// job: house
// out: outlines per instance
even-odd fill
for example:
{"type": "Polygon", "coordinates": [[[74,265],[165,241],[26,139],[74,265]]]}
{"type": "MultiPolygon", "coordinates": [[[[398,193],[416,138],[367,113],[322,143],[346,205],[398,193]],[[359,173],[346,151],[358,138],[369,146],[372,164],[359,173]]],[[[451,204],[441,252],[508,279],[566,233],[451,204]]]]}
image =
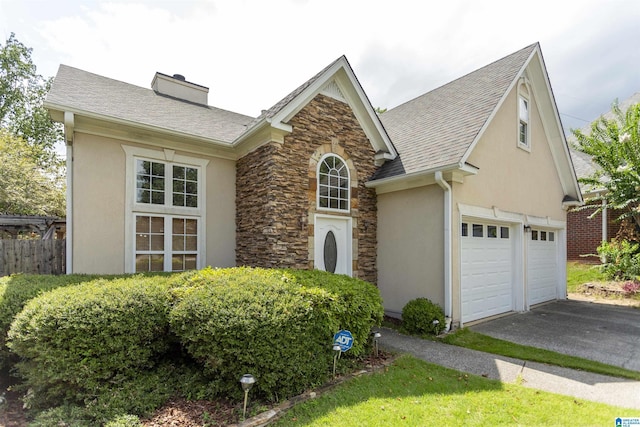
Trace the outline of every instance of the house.
{"type": "MultiPolygon", "coordinates": [[[[604,200],[590,202],[582,208],[570,210],[567,215],[567,260],[588,263],[599,263],[601,259],[597,256],[597,248],[603,241],[610,241],[617,236],[621,224],[616,220],[623,212],[611,208],[607,208],[604,200]],[[604,202],[606,208],[595,215],[596,208],[601,207],[604,202]]],[[[574,149],[569,149],[578,179],[591,176],[597,171],[597,166],[589,155],[574,149]]],[[[605,189],[581,185],[581,190],[586,201],[605,194],[605,189]]],[[[630,107],[640,102],[640,91],[618,104],[621,110],[625,111],[630,107]]],[[[601,116],[609,120],[616,118],[611,110],[601,116]]],[[[591,128],[590,124],[581,129],[582,132],[588,134],[591,128]]],[[[570,147],[575,142],[575,138],[570,135],[569,140],[570,147]]]]}
{"type": "Polygon", "coordinates": [[[530,45],[483,68],[377,116],[346,58],[341,56],[258,117],[250,117],[208,106],[208,88],[187,81],[183,76],[156,73],[149,90],[62,65],[45,102],[53,118],[64,123],[68,154],[68,264],[70,273],[113,273],[243,265],[319,269],[358,277],[378,285],[388,314],[399,316],[406,301],[424,296],[441,305],[455,326],[511,311],[523,311],[540,302],[566,298],[566,209],[582,202],[539,44],[530,45]]]}

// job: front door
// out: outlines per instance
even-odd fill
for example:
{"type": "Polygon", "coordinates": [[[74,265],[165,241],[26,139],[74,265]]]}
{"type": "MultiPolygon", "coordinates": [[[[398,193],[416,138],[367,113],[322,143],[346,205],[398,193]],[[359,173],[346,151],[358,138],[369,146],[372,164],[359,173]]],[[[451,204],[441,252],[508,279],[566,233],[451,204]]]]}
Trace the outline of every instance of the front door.
{"type": "Polygon", "coordinates": [[[314,268],[333,273],[351,275],[352,271],[351,239],[352,233],[351,229],[352,225],[352,221],[350,217],[346,217],[323,215],[316,215],[314,230],[315,234],[314,239],[314,268]]]}

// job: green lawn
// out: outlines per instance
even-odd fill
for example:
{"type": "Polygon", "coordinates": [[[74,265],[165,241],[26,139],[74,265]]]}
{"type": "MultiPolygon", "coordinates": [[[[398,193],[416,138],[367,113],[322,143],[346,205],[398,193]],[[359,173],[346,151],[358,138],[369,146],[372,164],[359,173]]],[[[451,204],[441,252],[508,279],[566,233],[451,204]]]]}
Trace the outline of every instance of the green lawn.
{"type": "Polygon", "coordinates": [[[573,293],[577,292],[577,288],[582,284],[590,282],[603,282],[607,280],[603,274],[599,271],[598,265],[588,264],[584,264],[576,262],[567,262],[567,292],[573,293]]]}
{"type": "Polygon", "coordinates": [[[406,355],[399,358],[387,371],[352,379],[319,397],[296,406],[284,414],[276,426],[438,426],[460,425],[471,426],[523,425],[570,426],[613,425],[616,417],[640,417],[640,410],[623,409],[545,392],[465,374],[421,361],[406,355]]]}
{"type": "Polygon", "coordinates": [[[553,365],[624,378],[640,381],[640,372],[630,370],[590,360],[533,347],[518,344],[498,339],[464,328],[442,338],[441,341],[450,344],[473,349],[494,354],[553,365]]]}

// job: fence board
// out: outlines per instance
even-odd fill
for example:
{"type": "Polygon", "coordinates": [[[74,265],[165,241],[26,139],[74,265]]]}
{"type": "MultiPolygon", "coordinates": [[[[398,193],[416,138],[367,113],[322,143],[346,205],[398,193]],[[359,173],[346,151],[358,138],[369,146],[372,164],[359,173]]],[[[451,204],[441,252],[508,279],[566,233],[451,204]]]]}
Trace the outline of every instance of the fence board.
{"type": "Polygon", "coordinates": [[[66,240],[16,240],[0,240],[0,276],[4,276],[16,273],[49,274],[64,274],[66,271],[66,240]]]}

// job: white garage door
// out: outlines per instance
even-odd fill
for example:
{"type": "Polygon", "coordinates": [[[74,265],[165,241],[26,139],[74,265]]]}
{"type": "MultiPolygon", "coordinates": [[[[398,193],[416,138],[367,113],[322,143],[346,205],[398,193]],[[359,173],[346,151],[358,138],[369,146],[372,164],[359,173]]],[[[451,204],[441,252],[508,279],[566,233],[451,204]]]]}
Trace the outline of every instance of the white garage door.
{"type": "Polygon", "coordinates": [[[527,296],[529,305],[535,304],[552,300],[557,298],[558,280],[557,247],[557,233],[554,231],[542,230],[533,228],[528,236],[527,291],[527,296]]]}
{"type": "Polygon", "coordinates": [[[478,222],[471,220],[463,220],[461,231],[461,279],[462,321],[467,322],[506,312],[513,310],[513,260],[512,240],[509,226],[505,225],[478,222]]]}

